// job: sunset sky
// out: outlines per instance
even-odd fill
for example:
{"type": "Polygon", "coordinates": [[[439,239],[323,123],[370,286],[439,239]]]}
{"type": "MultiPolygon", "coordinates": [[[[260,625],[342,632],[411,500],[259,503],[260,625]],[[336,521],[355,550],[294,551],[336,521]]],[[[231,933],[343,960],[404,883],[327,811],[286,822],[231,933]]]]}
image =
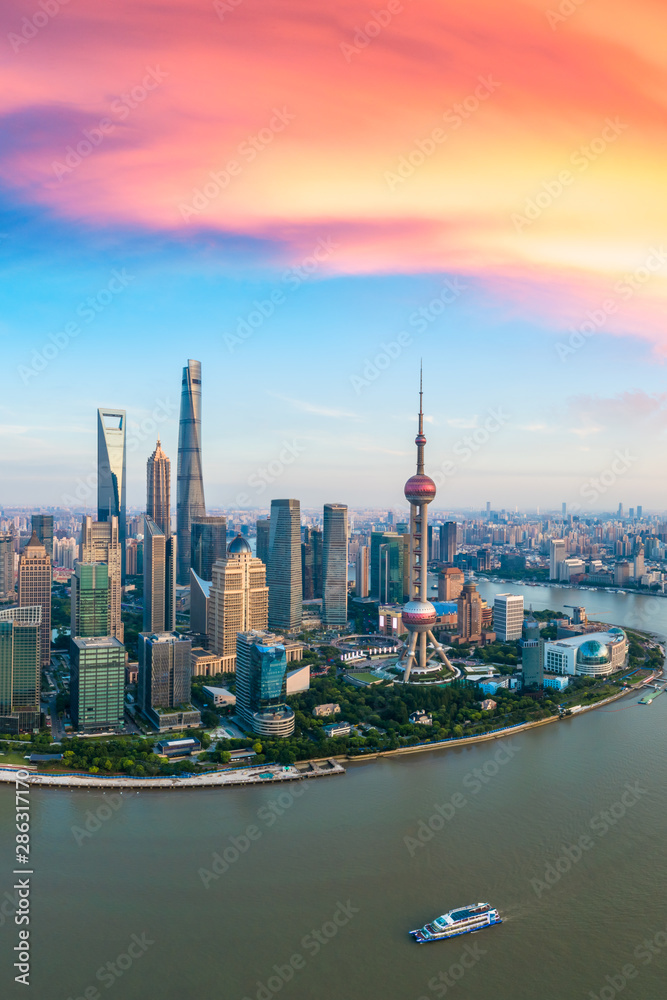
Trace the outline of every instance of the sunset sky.
{"type": "Polygon", "coordinates": [[[667,284],[666,7],[658,0],[508,0],[379,0],[375,5],[349,0],[244,0],[44,1],[5,0],[2,12],[0,210],[2,377],[0,420],[3,447],[0,504],[59,504],[90,478],[95,468],[95,410],[101,405],[128,409],[128,503],[143,504],[146,460],[159,433],[175,472],[180,370],[190,356],[204,364],[204,476],[209,506],[267,506],[272,496],[297,496],[304,504],[401,505],[403,482],[412,471],[419,362],[423,356],[428,469],[440,486],[436,507],[559,507],[562,500],[603,511],[624,505],[663,509],[662,470],[667,456],[666,325],[667,284]],[[594,504],[582,499],[586,485],[611,467],[620,450],[629,468],[594,504]],[[270,466],[277,475],[264,489],[250,476],[270,466]]]}

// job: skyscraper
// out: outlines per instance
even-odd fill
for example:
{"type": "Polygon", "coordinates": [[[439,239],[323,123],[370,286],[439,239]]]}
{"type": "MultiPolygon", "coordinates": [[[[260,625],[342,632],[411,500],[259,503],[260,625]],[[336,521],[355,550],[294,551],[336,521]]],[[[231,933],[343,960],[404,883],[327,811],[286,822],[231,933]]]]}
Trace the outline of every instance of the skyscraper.
{"type": "Polygon", "coordinates": [[[560,564],[567,558],[567,549],[566,542],[561,539],[552,539],[550,542],[550,579],[559,580],[560,568],[560,564]]]}
{"type": "Polygon", "coordinates": [[[324,504],[323,529],[323,602],[322,623],[327,628],[344,628],[347,622],[347,580],[348,558],[348,509],[346,505],[333,503],[324,504]]]}
{"type": "Polygon", "coordinates": [[[236,707],[238,715],[255,733],[269,737],[287,737],[295,731],[295,713],[286,703],[287,653],[281,636],[269,633],[256,631],[237,634],[236,707]]]}
{"type": "Polygon", "coordinates": [[[100,408],[98,412],[98,522],[107,522],[113,517],[117,517],[121,560],[121,584],[125,582],[126,497],[126,450],[125,411],[100,408]]]}
{"type": "Polygon", "coordinates": [[[39,727],[40,718],[40,691],[41,605],[0,610],[0,732],[15,733],[39,727]]]}
{"type": "Polygon", "coordinates": [[[147,501],[146,512],[165,535],[171,535],[170,476],[170,461],[162,449],[159,438],[158,438],[155,450],[147,462],[147,501]]]}
{"type": "Polygon", "coordinates": [[[457,633],[465,640],[480,637],[482,628],[482,600],[474,583],[469,582],[464,584],[462,591],[457,600],[457,633]]]}
{"type": "Polygon", "coordinates": [[[269,556],[267,571],[267,581],[269,588],[269,627],[281,631],[289,631],[298,627],[302,620],[302,596],[300,506],[298,499],[281,499],[271,501],[269,556]]]}
{"type": "Polygon", "coordinates": [[[53,563],[53,545],[54,523],[53,515],[41,514],[32,514],[32,529],[45,547],[48,554],[53,563]]]}
{"type": "Polygon", "coordinates": [[[236,666],[236,633],[267,629],[269,606],[269,590],[266,584],[266,568],[262,561],[253,556],[248,541],[239,535],[230,543],[226,559],[217,561],[213,568],[213,578],[209,593],[208,618],[208,631],[211,649],[222,657],[222,672],[233,671],[236,666]]]}
{"type": "Polygon", "coordinates": [[[182,585],[189,584],[189,576],[191,549],[190,529],[192,521],[206,515],[204,495],[201,449],[201,362],[190,359],[183,370],[179,430],[177,474],[177,519],[178,565],[177,582],[182,585]]]}
{"type": "Polygon", "coordinates": [[[268,566],[269,537],[270,535],[270,521],[267,517],[266,519],[257,519],[256,526],[256,552],[257,558],[261,559],[268,566]]]}
{"type": "Polygon", "coordinates": [[[424,473],[424,453],[426,441],[423,428],[422,385],[420,373],[420,402],[418,420],[418,433],[415,440],[417,448],[417,463],[416,474],[410,477],[405,485],[404,494],[410,504],[409,583],[411,600],[403,607],[402,620],[410,635],[404,662],[404,681],[408,682],[413,664],[422,671],[429,670],[431,658],[427,649],[427,640],[431,642],[440,661],[454,674],[453,669],[442,647],[435,638],[432,630],[437,618],[436,610],[428,598],[427,564],[428,560],[428,505],[436,496],[436,487],[434,481],[424,473]]]}
{"type": "Polygon", "coordinates": [[[108,636],[110,631],[109,573],[107,564],[101,563],[88,564],[77,562],[71,581],[71,637],[91,637],[108,636]]]}
{"type": "Polygon", "coordinates": [[[517,640],[522,637],[524,616],[524,600],[522,595],[497,594],[494,601],[493,622],[493,627],[499,641],[506,642],[517,640]]]}
{"type": "Polygon", "coordinates": [[[70,675],[71,710],[72,724],[76,730],[84,732],[111,730],[122,731],[124,727],[124,674],[125,652],[123,644],[116,638],[106,635],[91,637],[77,637],[72,639],[70,653],[71,670],[70,675]]]}
{"type": "Polygon", "coordinates": [[[122,642],[124,637],[124,628],[121,617],[121,598],[122,594],[121,577],[122,556],[120,543],[118,518],[114,516],[105,522],[93,521],[92,516],[86,515],[82,521],[79,560],[83,563],[106,563],[108,567],[109,581],[109,607],[110,611],[109,634],[117,638],[122,642]]]}
{"type": "Polygon", "coordinates": [[[544,665],[544,642],[541,638],[539,624],[534,618],[531,607],[531,612],[525,620],[523,628],[523,636],[519,643],[521,654],[521,665],[524,687],[543,687],[544,665]]]}
{"type": "Polygon", "coordinates": [[[152,518],[145,515],[143,575],[144,581],[143,606],[143,631],[148,632],[171,632],[175,626],[176,586],[175,576],[176,570],[176,538],[170,534],[165,534],[152,518]]]}
{"type": "Polygon", "coordinates": [[[227,547],[227,531],[226,518],[222,516],[199,516],[191,522],[191,569],[202,579],[208,581],[212,580],[212,572],[213,566],[217,560],[226,559],[227,547]]]}
{"type": "Polygon", "coordinates": [[[361,598],[367,598],[369,594],[369,558],[370,550],[368,545],[360,545],[358,551],[356,559],[355,588],[356,597],[361,598]]]}
{"type": "Polygon", "coordinates": [[[40,666],[48,666],[50,662],[51,628],[51,597],[52,569],[51,560],[44,547],[33,530],[32,536],[21,554],[18,573],[18,604],[20,608],[34,607],[38,604],[41,608],[40,641],[40,666]]]}
{"type": "Polygon", "coordinates": [[[440,526],[440,560],[448,565],[453,565],[456,553],[457,545],[457,522],[448,521],[440,526]]]}
{"type": "Polygon", "coordinates": [[[138,644],[139,660],[137,694],[139,707],[155,727],[161,731],[200,723],[200,713],[190,705],[192,668],[191,663],[192,643],[177,633],[164,632],[160,633],[140,633],[138,644]]]}
{"type": "Polygon", "coordinates": [[[384,604],[397,604],[403,601],[405,589],[405,555],[406,547],[405,538],[409,540],[409,536],[396,532],[372,532],[370,551],[370,597],[384,604]]]}
{"type": "Polygon", "coordinates": [[[14,536],[10,533],[0,533],[0,600],[13,599],[15,593],[14,582],[14,536]]]}

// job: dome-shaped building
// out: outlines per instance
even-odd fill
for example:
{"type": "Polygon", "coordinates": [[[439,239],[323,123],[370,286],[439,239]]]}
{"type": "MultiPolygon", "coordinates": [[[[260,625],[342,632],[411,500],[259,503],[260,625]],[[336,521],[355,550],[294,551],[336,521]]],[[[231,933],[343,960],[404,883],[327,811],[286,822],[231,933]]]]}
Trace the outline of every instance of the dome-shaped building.
{"type": "Polygon", "coordinates": [[[577,673],[590,676],[604,675],[608,673],[611,660],[609,650],[607,645],[595,639],[590,639],[579,646],[577,653],[577,673]]]}
{"type": "Polygon", "coordinates": [[[246,538],[239,533],[230,543],[227,550],[227,555],[232,555],[244,553],[252,554],[251,546],[250,545],[246,538]]]}

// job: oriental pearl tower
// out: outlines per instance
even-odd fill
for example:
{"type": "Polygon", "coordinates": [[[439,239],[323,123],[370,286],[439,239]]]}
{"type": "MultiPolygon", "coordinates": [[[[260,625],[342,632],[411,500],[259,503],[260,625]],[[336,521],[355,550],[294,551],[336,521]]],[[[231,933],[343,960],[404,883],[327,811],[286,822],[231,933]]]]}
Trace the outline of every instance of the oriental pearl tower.
{"type": "Polygon", "coordinates": [[[404,682],[408,682],[413,665],[424,670],[429,666],[430,655],[427,651],[427,641],[431,642],[440,660],[455,674],[454,670],[443,649],[434,636],[432,630],[437,618],[436,608],[427,599],[428,532],[428,505],[436,497],[436,486],[433,480],[424,473],[424,452],[426,441],[423,428],[422,377],[420,370],[420,402],[418,422],[418,432],[415,442],[417,446],[417,471],[405,484],[404,493],[411,506],[410,521],[410,600],[403,608],[402,621],[409,633],[409,641],[403,662],[404,668],[404,682]]]}

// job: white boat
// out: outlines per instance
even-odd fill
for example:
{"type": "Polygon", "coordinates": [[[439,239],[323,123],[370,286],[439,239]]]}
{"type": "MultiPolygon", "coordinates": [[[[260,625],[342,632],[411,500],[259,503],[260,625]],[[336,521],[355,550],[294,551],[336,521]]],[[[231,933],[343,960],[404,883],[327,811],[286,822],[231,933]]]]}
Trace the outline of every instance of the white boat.
{"type": "Polygon", "coordinates": [[[487,903],[470,904],[447,912],[421,928],[409,931],[418,943],[426,943],[477,931],[502,922],[497,909],[493,908],[487,903]]]}

